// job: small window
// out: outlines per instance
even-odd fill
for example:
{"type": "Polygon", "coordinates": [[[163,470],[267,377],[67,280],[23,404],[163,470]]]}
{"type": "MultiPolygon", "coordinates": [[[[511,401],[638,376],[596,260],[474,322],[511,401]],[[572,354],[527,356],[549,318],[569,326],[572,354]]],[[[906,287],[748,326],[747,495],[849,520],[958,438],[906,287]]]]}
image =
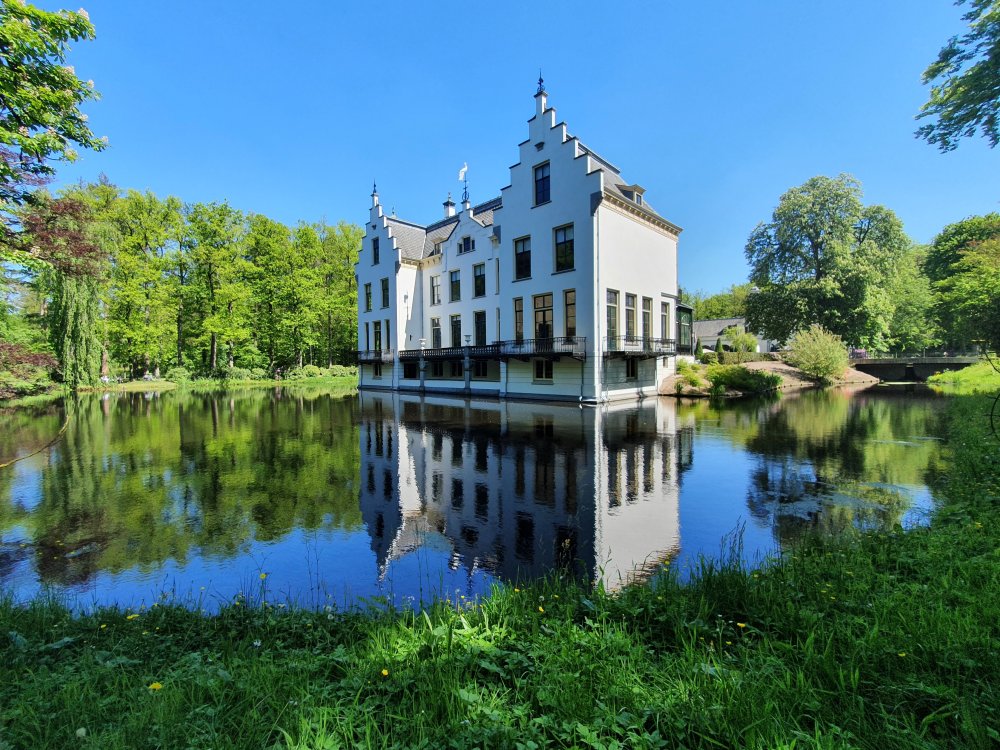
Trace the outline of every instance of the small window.
{"type": "Polygon", "coordinates": [[[573,226],[562,227],[555,230],[555,272],[572,270],[575,266],[574,255],[574,249],[573,226]]]}
{"type": "Polygon", "coordinates": [[[458,251],[460,254],[470,252],[475,249],[475,240],[468,236],[461,238],[459,245],[459,249],[458,251]]]}
{"type": "Polygon", "coordinates": [[[373,264],[377,265],[380,261],[380,253],[379,238],[375,237],[372,241],[373,264]]]}
{"type": "Polygon", "coordinates": [[[437,305],[441,303],[440,276],[431,276],[430,281],[430,305],[437,305]]]}
{"type": "Polygon", "coordinates": [[[418,368],[418,362],[408,361],[403,363],[403,379],[419,379],[418,368]]]}
{"type": "Polygon", "coordinates": [[[550,201],[550,164],[547,162],[534,168],[534,202],[536,206],[550,201]]]}
{"type": "Polygon", "coordinates": [[[534,372],[535,380],[544,380],[551,381],[553,378],[553,363],[551,360],[537,359],[534,362],[534,372]]]}
{"type": "Polygon", "coordinates": [[[631,380],[637,379],[638,375],[638,360],[633,358],[629,358],[625,360],[626,379],[631,380]]]}
{"type": "Polygon", "coordinates": [[[364,286],[364,293],[365,311],[369,313],[372,309],[372,284],[367,282],[364,286]]]}
{"type": "Polygon", "coordinates": [[[458,361],[450,361],[450,377],[457,378],[464,377],[463,370],[463,363],[458,361]]]}
{"type": "Polygon", "coordinates": [[[382,378],[382,362],[376,362],[372,364],[373,376],[375,378],[382,378]]]}
{"type": "Polygon", "coordinates": [[[444,371],[444,363],[441,361],[435,361],[431,363],[431,371],[432,377],[435,377],[439,378],[443,377],[444,371]]]}
{"type": "Polygon", "coordinates": [[[382,307],[385,308],[389,307],[390,294],[389,291],[389,279],[384,277],[381,281],[381,287],[382,307]]]}
{"type": "Polygon", "coordinates": [[[442,248],[442,242],[436,242],[433,246],[432,255],[440,255],[442,248]]]}
{"type": "Polygon", "coordinates": [[[526,237],[514,241],[515,257],[515,280],[531,278],[531,244],[530,237],[526,237]]]}
{"type": "Polygon", "coordinates": [[[473,377],[478,378],[486,378],[488,375],[488,362],[478,360],[473,363],[473,377]]]}
{"type": "Polygon", "coordinates": [[[486,295],[486,283],[485,264],[478,264],[473,267],[474,279],[474,297],[481,297],[486,295]]]}
{"type": "Polygon", "coordinates": [[[460,301],[461,297],[460,284],[460,270],[454,270],[450,272],[450,301],[453,302],[460,301]]]}

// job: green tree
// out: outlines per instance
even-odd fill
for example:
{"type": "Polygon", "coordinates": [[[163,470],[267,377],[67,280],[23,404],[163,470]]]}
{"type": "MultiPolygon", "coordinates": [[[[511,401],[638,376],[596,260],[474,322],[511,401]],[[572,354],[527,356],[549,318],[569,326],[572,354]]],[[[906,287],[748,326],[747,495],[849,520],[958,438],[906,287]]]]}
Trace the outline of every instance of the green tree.
{"type": "Polygon", "coordinates": [[[769,223],[760,223],[749,237],[745,253],[751,268],[751,282],[761,290],[746,297],[747,327],[767,337],[786,342],[793,332],[816,323],[856,344],[877,349],[886,347],[894,305],[890,283],[909,242],[896,215],[882,205],[864,206],[860,183],[847,174],[836,178],[816,177],[782,195],[769,223]]]}
{"type": "Polygon", "coordinates": [[[849,363],[846,347],[840,337],[815,324],[795,333],[789,343],[789,350],[786,356],[787,362],[801,370],[807,375],[823,383],[829,383],[841,377],[847,368],[849,363]]]}
{"type": "MultiPolygon", "coordinates": [[[[961,36],[953,37],[939,53],[937,60],[926,69],[923,75],[923,82],[931,85],[931,93],[916,119],[934,118],[917,130],[916,135],[945,152],[956,148],[961,138],[975,136],[977,128],[993,148],[1000,142],[1000,0],[968,0],[969,9],[963,16],[970,29],[961,36]]],[[[955,5],[965,5],[967,0],[957,0],[955,5]]]]}
{"type": "Polygon", "coordinates": [[[956,332],[967,340],[983,342],[989,349],[1000,352],[1000,237],[973,245],[963,253],[963,257],[954,267],[954,274],[941,284],[943,300],[954,315],[953,324],[956,332]]]}
{"type": "Polygon", "coordinates": [[[18,242],[19,219],[15,211],[18,206],[35,203],[41,198],[35,191],[54,174],[53,161],[72,161],[78,156],[74,147],[102,150],[107,142],[94,136],[87,123],[87,116],[79,111],[80,104],[98,98],[92,82],[79,80],[72,66],[65,64],[70,43],[94,38],[94,29],[85,12],[47,12],[15,0],[0,0],[0,170],[0,260],[20,260],[19,255],[32,255],[33,245],[18,242]]]}
{"type": "Polygon", "coordinates": [[[733,285],[726,291],[697,299],[695,303],[695,320],[705,320],[744,317],[746,313],[746,300],[752,288],[752,284],[748,283],[733,285]]]}
{"type": "Polygon", "coordinates": [[[1000,238],[1000,214],[995,212],[982,216],[972,216],[944,227],[934,239],[927,252],[923,267],[926,274],[932,282],[940,282],[952,275],[954,267],[962,257],[962,253],[976,243],[995,238],[1000,238]]]}
{"type": "Polygon", "coordinates": [[[723,333],[723,337],[720,337],[720,342],[724,336],[727,341],[732,352],[736,354],[737,361],[742,362],[749,360],[749,355],[755,352],[758,344],[756,336],[747,332],[743,326],[730,326],[723,333]]]}
{"type": "Polygon", "coordinates": [[[100,303],[102,292],[100,282],[93,276],[77,276],[58,273],[54,275],[52,304],[49,313],[50,321],[49,328],[52,345],[58,359],[63,381],[73,387],[97,385],[101,372],[103,347],[101,332],[100,303]]]}
{"type": "Polygon", "coordinates": [[[891,284],[891,296],[896,301],[889,327],[888,345],[892,351],[916,352],[939,344],[939,330],[935,318],[935,308],[936,298],[930,281],[923,271],[927,250],[916,247],[903,255],[891,284]]]}

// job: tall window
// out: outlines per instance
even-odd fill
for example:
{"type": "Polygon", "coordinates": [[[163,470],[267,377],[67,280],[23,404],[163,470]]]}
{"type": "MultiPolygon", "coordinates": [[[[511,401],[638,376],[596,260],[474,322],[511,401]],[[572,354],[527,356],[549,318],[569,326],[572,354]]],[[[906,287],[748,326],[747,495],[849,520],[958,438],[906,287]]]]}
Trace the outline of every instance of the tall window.
{"type": "Polygon", "coordinates": [[[370,333],[370,324],[366,321],[364,325],[365,335],[365,350],[371,350],[370,333]]]}
{"type": "Polygon", "coordinates": [[[551,360],[536,359],[534,362],[534,371],[535,380],[553,380],[553,364],[551,360]]]}
{"type": "Polygon", "coordinates": [[[389,279],[384,277],[381,281],[381,287],[382,307],[385,308],[389,307],[389,279]]]}
{"type": "Polygon", "coordinates": [[[440,276],[430,276],[430,305],[437,305],[441,303],[440,276]]]}
{"type": "Polygon", "coordinates": [[[571,270],[575,267],[574,250],[573,225],[555,229],[555,272],[571,270]]]}
{"type": "Polygon", "coordinates": [[[665,340],[671,339],[669,327],[669,304],[661,301],[661,312],[660,316],[661,320],[661,338],[665,340]]]}
{"type": "Polygon", "coordinates": [[[454,270],[450,272],[450,301],[452,302],[459,301],[461,297],[460,286],[460,270],[454,270]]]}
{"type": "Polygon", "coordinates": [[[519,298],[513,299],[514,309],[514,324],[515,340],[519,342],[523,341],[523,299],[519,298]]]}
{"type": "Polygon", "coordinates": [[[607,303],[607,334],[610,340],[618,337],[618,312],[619,294],[617,291],[608,289],[607,292],[606,305],[607,303]]]}
{"type": "Polygon", "coordinates": [[[481,297],[486,295],[486,281],[485,264],[478,264],[473,267],[474,279],[474,297],[481,297]]]}
{"type": "Polygon", "coordinates": [[[636,334],[636,295],[625,293],[625,334],[628,339],[634,338],[636,334]]]}
{"type": "Polygon", "coordinates": [[[382,325],[380,321],[375,321],[373,325],[374,339],[374,348],[377,352],[382,350],[382,325]]]}
{"type": "Polygon", "coordinates": [[[534,333],[536,339],[550,339],[553,335],[553,294],[536,295],[533,300],[534,306],[534,316],[535,328],[534,333]]]}
{"type": "Polygon", "coordinates": [[[436,318],[431,318],[431,347],[437,349],[442,348],[442,335],[440,318],[434,317],[436,318]]]}
{"type": "Polygon", "coordinates": [[[476,346],[485,346],[487,337],[486,328],[486,311],[474,311],[474,342],[476,346]]]}
{"type": "Polygon", "coordinates": [[[531,244],[530,237],[526,237],[521,239],[515,240],[514,246],[515,252],[515,280],[529,278],[531,277],[531,244]]]}
{"type": "Polygon", "coordinates": [[[534,168],[534,202],[536,206],[550,201],[550,166],[547,162],[534,168]]]}
{"type": "Polygon", "coordinates": [[[390,330],[390,319],[385,319],[384,324],[386,350],[391,351],[391,342],[392,340],[390,330]]]}
{"type": "Polygon", "coordinates": [[[450,319],[451,331],[451,347],[458,347],[462,346],[461,319],[461,315],[452,315],[450,319]]]}
{"type": "Polygon", "coordinates": [[[475,240],[468,236],[467,236],[460,239],[458,251],[460,254],[469,252],[475,249],[475,240]]]}
{"type": "Polygon", "coordinates": [[[365,311],[369,313],[372,309],[372,287],[371,283],[365,283],[364,289],[365,311]]]}
{"type": "Polygon", "coordinates": [[[678,310],[677,315],[678,337],[678,348],[688,352],[691,346],[692,324],[692,316],[691,312],[678,310]]]}
{"type": "Polygon", "coordinates": [[[576,336],[576,307],[575,290],[567,290],[564,292],[565,314],[565,334],[568,338],[576,336]]]}
{"type": "Polygon", "coordinates": [[[644,297],[642,299],[642,334],[644,341],[649,342],[652,338],[653,329],[652,320],[652,309],[653,299],[644,297]]]}
{"type": "Polygon", "coordinates": [[[375,237],[372,241],[373,264],[379,264],[380,260],[380,253],[379,238],[375,237]]]}

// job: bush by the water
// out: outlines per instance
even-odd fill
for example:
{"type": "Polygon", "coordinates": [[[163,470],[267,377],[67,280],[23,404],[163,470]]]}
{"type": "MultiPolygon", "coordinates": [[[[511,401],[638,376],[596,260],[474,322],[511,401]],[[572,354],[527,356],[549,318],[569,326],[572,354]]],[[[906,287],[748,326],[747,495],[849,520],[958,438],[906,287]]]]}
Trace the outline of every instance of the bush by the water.
{"type": "Polygon", "coordinates": [[[192,379],[192,375],[189,370],[183,367],[172,367],[165,373],[165,380],[176,383],[187,383],[192,379]]]}
{"type": "Polygon", "coordinates": [[[826,330],[821,326],[814,324],[810,328],[801,330],[794,334],[789,343],[789,350],[786,356],[786,361],[804,372],[807,376],[824,383],[829,383],[841,377],[848,367],[848,355],[846,347],[840,337],[826,330]]]}
{"type": "Polygon", "coordinates": [[[734,390],[746,393],[759,393],[773,390],[781,384],[781,376],[760,370],[751,370],[740,365],[726,365],[716,364],[708,366],[706,375],[714,390],[734,390]]]}

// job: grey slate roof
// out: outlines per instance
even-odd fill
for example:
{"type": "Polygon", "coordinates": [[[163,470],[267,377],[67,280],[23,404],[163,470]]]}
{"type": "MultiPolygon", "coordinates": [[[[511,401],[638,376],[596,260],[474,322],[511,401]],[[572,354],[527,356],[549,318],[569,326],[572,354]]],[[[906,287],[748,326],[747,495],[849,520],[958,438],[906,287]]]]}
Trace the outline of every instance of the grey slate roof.
{"type": "MultiPolygon", "coordinates": [[[[460,216],[456,215],[425,226],[392,217],[386,217],[387,225],[403,259],[418,260],[432,256],[435,244],[449,239],[459,223],[460,216]]],[[[483,227],[493,225],[493,212],[502,205],[502,197],[497,197],[473,207],[473,218],[483,227]]]]}
{"type": "Polygon", "coordinates": [[[642,205],[637,203],[625,195],[622,189],[632,185],[622,177],[619,169],[577,139],[582,150],[597,162],[598,168],[605,173],[604,183],[607,190],[614,196],[633,205],[640,212],[669,224],[673,224],[657,212],[643,199],[642,205]]]}
{"type": "Polygon", "coordinates": [[[692,325],[692,337],[702,339],[703,343],[707,339],[715,340],[728,328],[734,326],[745,326],[745,318],[739,317],[735,318],[717,319],[694,321],[692,325]]]}

